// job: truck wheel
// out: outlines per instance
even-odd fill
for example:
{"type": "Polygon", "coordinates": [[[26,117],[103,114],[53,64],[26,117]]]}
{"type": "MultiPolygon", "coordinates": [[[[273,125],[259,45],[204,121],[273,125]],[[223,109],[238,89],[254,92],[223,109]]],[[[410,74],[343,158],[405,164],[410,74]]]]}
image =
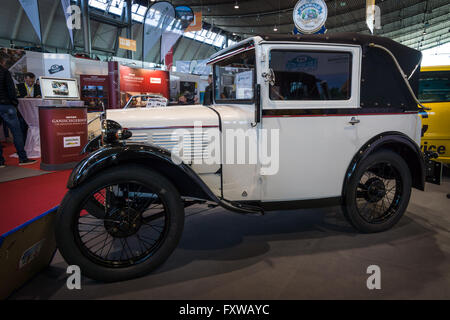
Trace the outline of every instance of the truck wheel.
{"type": "Polygon", "coordinates": [[[351,224],[359,231],[365,233],[372,233],[385,231],[393,227],[400,219],[407,208],[410,199],[412,183],[410,171],[405,161],[397,154],[391,151],[384,150],[375,153],[367,157],[359,166],[351,178],[346,188],[342,207],[344,214],[351,224]]]}
{"type": "Polygon", "coordinates": [[[80,266],[81,274],[96,280],[106,282],[122,281],[142,276],[154,270],[166,261],[178,244],[184,225],[184,210],[179,192],[167,179],[156,172],[141,166],[125,165],[109,169],[96,175],[85,183],[69,191],[64,198],[59,208],[55,231],[58,248],[68,264],[80,266]]]}

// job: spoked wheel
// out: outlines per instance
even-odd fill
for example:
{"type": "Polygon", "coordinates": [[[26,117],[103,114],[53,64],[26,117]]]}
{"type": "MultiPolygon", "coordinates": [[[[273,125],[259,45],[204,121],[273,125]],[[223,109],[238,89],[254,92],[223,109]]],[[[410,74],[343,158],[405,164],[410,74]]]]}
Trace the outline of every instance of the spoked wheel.
{"type": "Polygon", "coordinates": [[[380,151],[370,156],[362,162],[348,184],[344,199],[344,203],[343,210],[347,218],[355,228],[362,232],[378,232],[387,230],[394,226],[402,216],[408,205],[411,192],[411,176],[407,165],[403,159],[398,155],[390,151],[380,151]]]}
{"type": "Polygon", "coordinates": [[[91,180],[68,192],[60,207],[56,229],[57,242],[61,253],[68,263],[80,266],[82,274],[99,281],[119,281],[141,276],[155,269],[166,260],[175,248],[181,236],[184,220],[184,212],[179,193],[169,181],[157,173],[142,167],[126,166],[108,170],[96,176],[91,180]]]}

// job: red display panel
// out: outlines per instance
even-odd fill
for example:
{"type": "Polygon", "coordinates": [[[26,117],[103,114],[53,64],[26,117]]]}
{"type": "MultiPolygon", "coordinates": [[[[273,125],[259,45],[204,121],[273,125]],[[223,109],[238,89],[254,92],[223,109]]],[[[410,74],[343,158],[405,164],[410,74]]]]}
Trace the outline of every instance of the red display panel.
{"type": "Polygon", "coordinates": [[[81,100],[85,101],[87,105],[90,109],[94,108],[102,111],[101,102],[103,102],[106,108],[109,108],[109,80],[108,76],[86,75],[80,75],[80,94],[81,100]]]}
{"type": "Polygon", "coordinates": [[[41,149],[41,167],[58,169],[59,165],[66,164],[75,163],[81,160],[84,156],[80,154],[87,141],[87,135],[88,131],[87,124],[87,112],[86,108],[63,107],[39,107],[39,117],[41,149]]]}
{"type": "Polygon", "coordinates": [[[170,95],[169,90],[170,76],[168,71],[140,69],[132,68],[125,66],[120,66],[120,92],[137,93],[151,93],[160,94],[169,99],[170,95]]]}

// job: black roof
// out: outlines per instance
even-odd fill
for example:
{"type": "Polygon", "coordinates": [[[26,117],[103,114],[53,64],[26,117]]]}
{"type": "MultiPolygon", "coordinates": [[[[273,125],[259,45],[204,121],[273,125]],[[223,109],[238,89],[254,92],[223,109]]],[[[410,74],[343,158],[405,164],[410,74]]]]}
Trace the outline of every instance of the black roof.
{"type": "MultiPolygon", "coordinates": [[[[385,37],[356,33],[331,33],[333,34],[315,35],[297,35],[263,36],[264,41],[272,42],[298,42],[313,43],[350,44],[361,46],[362,50],[361,82],[360,89],[360,105],[364,108],[398,108],[404,110],[418,110],[418,106],[414,98],[407,87],[403,78],[391,56],[382,49],[369,46],[373,43],[384,47],[392,52],[404,72],[409,79],[409,83],[416,96],[418,92],[420,72],[420,64],[422,57],[421,52],[403,45],[397,42],[385,37]]],[[[251,44],[253,39],[249,39],[217,53],[210,58],[211,61],[220,56],[224,56],[243,48],[247,47],[251,44]]]]}
{"type": "Polygon", "coordinates": [[[266,36],[261,37],[266,41],[278,41],[309,42],[326,43],[349,44],[360,45],[363,49],[367,49],[370,43],[374,43],[385,47],[391,51],[399,62],[404,72],[409,76],[421,60],[422,56],[421,52],[401,44],[389,38],[359,33],[332,33],[330,34],[296,35],[266,36]]]}

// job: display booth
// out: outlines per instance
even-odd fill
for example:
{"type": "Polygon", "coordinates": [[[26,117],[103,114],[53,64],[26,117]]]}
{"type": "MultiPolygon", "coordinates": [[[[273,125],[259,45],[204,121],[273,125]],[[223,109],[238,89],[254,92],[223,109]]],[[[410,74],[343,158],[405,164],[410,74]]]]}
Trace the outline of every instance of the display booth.
{"type": "Polygon", "coordinates": [[[83,101],[79,101],[79,93],[76,79],[64,79],[41,77],[40,79],[43,97],[54,102],[54,105],[39,106],[39,121],[41,145],[41,169],[49,171],[73,168],[83,157],[81,150],[87,142],[88,129],[87,120],[87,111],[83,101]]]}

